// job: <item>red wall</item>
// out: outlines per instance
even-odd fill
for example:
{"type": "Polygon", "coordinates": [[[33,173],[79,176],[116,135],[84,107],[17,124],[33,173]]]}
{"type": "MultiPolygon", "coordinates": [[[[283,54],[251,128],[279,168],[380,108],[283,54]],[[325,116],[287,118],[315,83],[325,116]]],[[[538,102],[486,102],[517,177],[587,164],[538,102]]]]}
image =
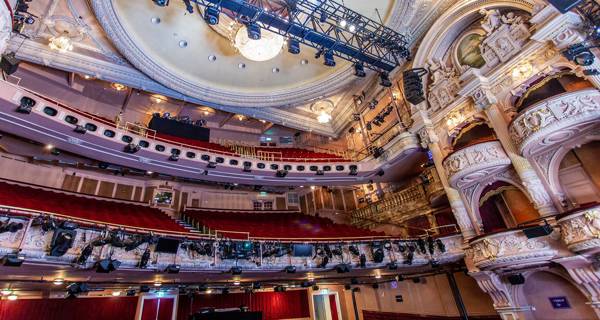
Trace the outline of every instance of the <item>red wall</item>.
{"type": "Polygon", "coordinates": [[[86,298],[64,299],[25,299],[14,301],[4,300],[0,301],[0,319],[5,320],[77,320],[83,319],[90,320],[134,320],[138,301],[138,297],[124,297],[114,298],[86,298]]]}
{"type": "Polygon", "coordinates": [[[306,290],[295,290],[278,293],[274,292],[260,292],[249,294],[243,293],[225,294],[209,294],[195,295],[193,300],[185,296],[181,296],[178,305],[178,320],[187,320],[190,313],[198,310],[203,307],[226,308],[248,306],[251,311],[262,311],[264,320],[270,320],[300,318],[306,318],[310,317],[308,298],[308,294],[306,290]]]}

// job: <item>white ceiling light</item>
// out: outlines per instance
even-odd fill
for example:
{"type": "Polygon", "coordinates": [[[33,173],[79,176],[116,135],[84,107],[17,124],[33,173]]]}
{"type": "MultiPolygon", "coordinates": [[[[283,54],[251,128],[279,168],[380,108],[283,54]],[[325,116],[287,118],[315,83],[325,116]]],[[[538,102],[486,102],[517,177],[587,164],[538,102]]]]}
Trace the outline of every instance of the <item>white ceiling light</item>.
{"type": "Polygon", "coordinates": [[[331,114],[327,113],[326,111],[322,111],[317,117],[318,122],[321,123],[328,123],[330,122],[332,118],[331,114]]]}
{"type": "Polygon", "coordinates": [[[237,31],[234,41],[234,46],[237,48],[241,55],[250,60],[259,62],[263,61],[267,61],[272,59],[279,55],[282,50],[285,41],[282,36],[266,30],[261,30],[261,38],[258,40],[253,40],[248,37],[248,32],[246,26],[241,26],[237,31]]]}
{"type": "Polygon", "coordinates": [[[317,114],[317,121],[320,123],[329,123],[332,119],[332,113],[335,107],[332,101],[327,99],[323,99],[315,102],[310,107],[311,111],[317,114]]]}
{"type": "Polygon", "coordinates": [[[18,296],[16,294],[12,294],[8,296],[7,299],[13,301],[18,299],[18,296]]]}
{"type": "Polygon", "coordinates": [[[72,42],[70,38],[66,36],[59,36],[57,37],[51,37],[49,40],[49,47],[53,50],[55,50],[61,53],[64,53],[68,51],[72,51],[73,50],[73,46],[72,42]]]}

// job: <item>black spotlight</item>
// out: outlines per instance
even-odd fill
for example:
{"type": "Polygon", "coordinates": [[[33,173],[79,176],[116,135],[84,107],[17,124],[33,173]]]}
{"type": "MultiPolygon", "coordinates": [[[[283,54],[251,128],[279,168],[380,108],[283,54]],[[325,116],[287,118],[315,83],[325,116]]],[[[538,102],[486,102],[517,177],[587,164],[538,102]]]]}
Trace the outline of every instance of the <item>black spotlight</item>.
{"type": "Polygon", "coordinates": [[[175,274],[179,273],[180,269],[181,269],[180,265],[175,264],[171,264],[166,267],[165,272],[171,274],[175,274]]]}
{"type": "Polygon", "coordinates": [[[343,263],[342,264],[338,264],[335,268],[338,273],[349,273],[351,271],[351,267],[347,264],[343,263]]]}
{"type": "Polygon", "coordinates": [[[75,130],[74,128],[74,132],[81,134],[85,134],[87,131],[87,130],[84,126],[80,125],[76,125],[75,130]]]}
{"type": "Polygon", "coordinates": [[[150,287],[146,285],[141,285],[140,288],[140,293],[146,293],[150,292],[150,287]]]}
{"type": "Polygon", "coordinates": [[[589,46],[584,43],[580,43],[569,46],[566,50],[565,49],[562,53],[568,60],[572,61],[581,66],[589,66],[594,63],[595,57],[591,51],[589,46]]]}
{"type": "Polygon", "coordinates": [[[151,253],[150,249],[147,248],[142,255],[139,264],[138,262],[138,267],[142,269],[146,269],[150,258],[151,253]]]}
{"type": "Polygon", "coordinates": [[[394,261],[389,263],[388,262],[388,266],[387,264],[389,270],[397,270],[398,268],[398,266],[396,262],[394,261]]]}
{"type": "Polygon", "coordinates": [[[77,232],[74,230],[65,229],[61,228],[57,228],[54,232],[51,244],[50,252],[50,256],[59,257],[63,256],[72,246],[76,236],[77,232]]]}
{"type": "Polygon", "coordinates": [[[366,256],[365,254],[361,254],[359,258],[359,265],[361,268],[365,268],[366,267],[366,263],[367,261],[366,256]]]}
{"type": "Polygon", "coordinates": [[[108,259],[104,259],[97,261],[95,265],[96,267],[96,272],[99,273],[109,273],[118,269],[121,264],[121,262],[115,259],[109,258],[108,259]]]}
{"type": "Polygon", "coordinates": [[[217,25],[219,22],[220,9],[216,6],[210,6],[208,7],[207,7],[204,13],[204,20],[210,25],[217,25]]]}
{"type": "Polygon", "coordinates": [[[164,7],[169,5],[169,0],[153,0],[154,3],[159,6],[164,7]]]}
{"type": "Polygon", "coordinates": [[[133,154],[139,151],[142,148],[138,145],[133,143],[128,143],[124,148],[124,152],[128,153],[133,154]]]}
{"type": "Polygon", "coordinates": [[[320,169],[316,171],[316,175],[318,176],[322,176],[324,175],[324,171],[320,169]]]}
{"type": "Polygon", "coordinates": [[[173,153],[169,156],[168,160],[171,161],[175,162],[179,160],[179,154],[175,153],[173,153]]]}
{"type": "Polygon", "coordinates": [[[247,172],[248,173],[252,171],[251,169],[252,165],[252,163],[247,161],[242,164],[244,165],[243,172],[247,172]]]}
{"type": "Polygon", "coordinates": [[[36,101],[29,97],[22,97],[20,100],[20,104],[16,111],[20,113],[26,114],[30,114],[32,110],[36,103],[36,101]]]}
{"type": "Polygon", "coordinates": [[[246,26],[249,39],[256,40],[260,40],[261,36],[261,29],[259,25],[255,23],[248,23],[246,26]]]}
{"type": "Polygon", "coordinates": [[[89,288],[87,284],[79,282],[75,283],[71,283],[71,284],[67,286],[67,298],[74,298],[79,294],[89,292],[89,288]]]}
{"type": "Polygon", "coordinates": [[[275,286],[274,289],[275,292],[285,292],[286,290],[287,289],[283,286],[275,286]]]}
{"type": "Polygon", "coordinates": [[[318,266],[320,268],[326,268],[326,267],[329,262],[329,257],[327,256],[323,256],[321,262],[318,266]]]}
{"type": "Polygon", "coordinates": [[[335,63],[333,52],[330,50],[326,50],[323,55],[324,59],[324,65],[327,66],[332,67],[336,66],[336,61],[335,63]]]}
{"type": "Polygon", "coordinates": [[[20,267],[23,263],[25,260],[25,256],[21,254],[17,254],[13,253],[12,254],[8,254],[3,257],[2,259],[2,263],[4,266],[11,267],[20,267]]]}
{"type": "Polygon", "coordinates": [[[300,52],[300,43],[298,40],[291,38],[289,39],[288,40],[288,52],[292,54],[299,54],[300,52]]]}
{"type": "Polygon", "coordinates": [[[261,283],[259,282],[254,282],[252,285],[252,289],[256,290],[261,289],[261,283]]]}
{"type": "Polygon", "coordinates": [[[353,165],[349,166],[350,171],[348,175],[355,176],[358,174],[358,169],[357,165],[353,165]]]}
{"type": "Polygon", "coordinates": [[[15,53],[6,53],[8,54],[3,54],[0,59],[0,69],[5,72],[8,76],[16,72],[18,68],[20,62],[21,61],[16,58],[15,53]]]}
{"type": "Polygon", "coordinates": [[[287,176],[288,172],[287,170],[278,170],[276,173],[276,177],[283,178],[287,176]]]}
{"type": "Polygon", "coordinates": [[[233,275],[241,275],[242,273],[242,268],[238,266],[235,266],[230,269],[230,273],[233,275]]]}
{"type": "Polygon", "coordinates": [[[296,267],[292,265],[288,266],[286,266],[284,270],[287,273],[292,274],[296,272],[296,267]]]}
{"type": "Polygon", "coordinates": [[[392,83],[390,79],[389,80],[389,75],[387,72],[384,72],[380,73],[380,85],[384,87],[388,87],[388,88],[392,86],[392,83]]]}
{"type": "Polygon", "coordinates": [[[358,279],[356,278],[351,278],[350,281],[351,285],[358,285],[359,283],[358,279]]]}
{"type": "Polygon", "coordinates": [[[208,161],[207,168],[211,169],[215,169],[217,167],[217,163],[215,162],[210,161],[209,163],[208,161]]]}
{"type": "Polygon", "coordinates": [[[134,289],[130,289],[126,291],[126,296],[131,297],[131,296],[135,296],[136,292],[136,290],[134,289]]]}
{"type": "Polygon", "coordinates": [[[366,73],[364,69],[364,67],[362,63],[355,63],[354,66],[355,76],[362,78],[366,77],[366,73]]]}

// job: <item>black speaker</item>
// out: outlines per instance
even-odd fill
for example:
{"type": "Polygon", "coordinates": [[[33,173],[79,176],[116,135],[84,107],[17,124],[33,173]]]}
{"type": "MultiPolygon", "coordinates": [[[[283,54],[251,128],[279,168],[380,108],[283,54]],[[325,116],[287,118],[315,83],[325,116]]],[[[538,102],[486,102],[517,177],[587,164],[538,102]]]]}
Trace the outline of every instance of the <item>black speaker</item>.
{"type": "Polygon", "coordinates": [[[548,0],[548,2],[563,14],[569,11],[582,2],[582,0],[548,0]]]}
{"type": "Polygon", "coordinates": [[[21,61],[16,58],[14,53],[7,53],[2,55],[0,62],[0,67],[5,74],[10,75],[17,71],[20,62],[21,61]]]}
{"type": "Polygon", "coordinates": [[[525,280],[524,276],[521,274],[517,274],[513,275],[509,275],[507,278],[510,284],[515,285],[519,285],[524,284],[525,280]]]}
{"type": "Polygon", "coordinates": [[[403,81],[404,93],[406,100],[415,105],[425,101],[423,86],[421,77],[427,73],[426,69],[420,68],[415,69],[411,69],[403,72],[403,81]]]}
{"type": "Polygon", "coordinates": [[[528,237],[526,238],[533,238],[545,236],[550,235],[553,231],[553,227],[548,224],[547,224],[540,226],[536,226],[523,229],[523,233],[528,237]]]}

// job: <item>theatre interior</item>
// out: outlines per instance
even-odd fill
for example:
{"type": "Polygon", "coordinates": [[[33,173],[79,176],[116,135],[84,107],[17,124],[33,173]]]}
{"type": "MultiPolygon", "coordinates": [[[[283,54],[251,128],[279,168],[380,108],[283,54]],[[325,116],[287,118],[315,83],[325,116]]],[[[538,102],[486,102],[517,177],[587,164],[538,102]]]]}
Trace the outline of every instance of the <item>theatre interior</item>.
{"type": "Polygon", "coordinates": [[[0,320],[485,320],[600,320],[600,0],[0,0],[0,320]]]}

